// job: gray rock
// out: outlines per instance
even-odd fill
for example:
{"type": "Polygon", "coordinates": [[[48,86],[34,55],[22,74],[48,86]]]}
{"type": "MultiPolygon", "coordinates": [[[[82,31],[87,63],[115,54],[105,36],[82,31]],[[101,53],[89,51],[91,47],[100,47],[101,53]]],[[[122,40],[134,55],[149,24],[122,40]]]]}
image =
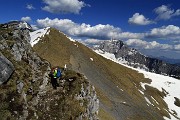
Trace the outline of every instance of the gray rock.
{"type": "MultiPolygon", "coordinates": [[[[35,106],[37,106],[42,96],[45,95],[47,90],[49,79],[48,73],[51,71],[49,63],[39,57],[33,50],[29,42],[30,42],[30,37],[29,32],[31,28],[27,23],[23,22],[14,21],[9,23],[3,24],[2,23],[0,27],[4,30],[0,35],[0,84],[1,84],[7,81],[15,69],[16,69],[16,75],[13,80],[16,81],[16,86],[13,83],[13,87],[16,87],[16,89],[19,94],[17,97],[19,96],[22,101],[19,101],[23,107],[21,111],[17,109],[17,111],[13,109],[13,111],[16,111],[16,115],[15,119],[20,119],[24,120],[28,117],[32,118],[28,114],[29,109],[33,109],[33,112],[37,111],[36,110],[35,106]],[[27,99],[27,95],[31,95],[32,96],[32,100],[27,99]],[[10,56],[11,63],[7,58],[5,57],[10,56]],[[15,63],[13,67],[12,61],[14,63],[15,63]],[[1,55],[2,52],[3,55],[1,55]]],[[[12,94],[15,94],[15,90],[14,93],[12,94]]],[[[15,100],[16,102],[16,99],[12,99],[15,100]]]]}
{"type": "Polygon", "coordinates": [[[5,57],[1,54],[0,55],[0,84],[4,83],[5,82],[9,79],[13,72],[15,68],[14,67],[12,63],[5,57]]]}
{"type": "Polygon", "coordinates": [[[20,93],[21,93],[24,86],[23,82],[19,81],[17,81],[17,92],[20,93]]]}
{"type": "Polygon", "coordinates": [[[106,41],[100,44],[98,48],[95,48],[104,52],[108,52],[114,54],[117,59],[122,61],[126,61],[124,63],[130,66],[137,68],[143,69],[147,71],[154,72],[154,73],[166,75],[174,77],[180,78],[180,66],[174,65],[158,59],[149,57],[142,54],[135,49],[134,48],[130,48],[121,41],[119,40],[114,40],[110,41],[106,41]]]}
{"type": "Polygon", "coordinates": [[[0,46],[0,50],[2,50],[6,48],[8,46],[6,42],[5,43],[5,39],[1,36],[0,37],[0,42],[1,42],[0,46]]]}
{"type": "MultiPolygon", "coordinates": [[[[78,120],[82,120],[82,116],[87,116],[89,120],[98,120],[99,103],[99,98],[98,100],[96,92],[95,89],[95,87],[90,85],[90,83],[85,89],[82,83],[81,87],[81,91],[80,94],[76,96],[76,99],[82,101],[86,100],[87,101],[88,101],[87,107],[86,112],[87,110],[87,113],[81,114],[78,119],[78,120]]],[[[80,103],[80,105],[82,104],[83,106],[83,103],[80,103]]]]}
{"type": "Polygon", "coordinates": [[[12,47],[13,52],[12,53],[17,61],[21,61],[22,56],[17,46],[17,44],[14,44],[13,49],[12,47]]]}
{"type": "Polygon", "coordinates": [[[7,23],[6,23],[2,25],[3,28],[7,28],[16,29],[16,30],[18,29],[21,30],[19,29],[23,30],[27,30],[25,29],[32,30],[32,28],[27,22],[23,21],[12,21],[7,23]]]}

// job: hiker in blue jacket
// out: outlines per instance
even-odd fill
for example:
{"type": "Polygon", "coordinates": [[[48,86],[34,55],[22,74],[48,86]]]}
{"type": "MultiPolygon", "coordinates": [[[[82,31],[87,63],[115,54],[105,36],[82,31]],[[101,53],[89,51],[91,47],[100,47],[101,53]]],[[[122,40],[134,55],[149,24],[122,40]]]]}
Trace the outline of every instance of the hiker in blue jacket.
{"type": "Polygon", "coordinates": [[[54,89],[58,89],[56,88],[60,86],[59,85],[57,81],[57,79],[61,77],[61,72],[60,68],[56,67],[57,68],[53,68],[50,75],[51,79],[51,82],[54,89]]]}

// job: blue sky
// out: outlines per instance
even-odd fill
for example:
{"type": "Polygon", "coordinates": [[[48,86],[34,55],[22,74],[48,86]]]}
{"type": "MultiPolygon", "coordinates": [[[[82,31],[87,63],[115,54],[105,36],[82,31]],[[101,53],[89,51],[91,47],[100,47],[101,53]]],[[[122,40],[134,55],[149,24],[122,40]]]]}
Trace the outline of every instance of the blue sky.
{"type": "Polygon", "coordinates": [[[180,5],[178,0],[2,0],[0,6],[0,23],[4,23],[13,20],[21,20],[29,22],[33,27],[35,29],[37,29],[50,26],[50,27],[54,27],[71,36],[77,39],[82,41],[87,44],[96,44],[103,40],[115,39],[119,39],[124,41],[128,45],[136,48],[142,52],[148,55],[157,56],[163,56],[171,58],[180,58],[180,5]]]}

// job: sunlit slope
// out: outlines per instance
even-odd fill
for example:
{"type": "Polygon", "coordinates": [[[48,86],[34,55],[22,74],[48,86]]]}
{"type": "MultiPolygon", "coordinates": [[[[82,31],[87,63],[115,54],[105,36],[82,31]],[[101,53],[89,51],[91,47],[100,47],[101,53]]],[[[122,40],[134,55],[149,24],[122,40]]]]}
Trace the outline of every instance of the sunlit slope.
{"type": "Polygon", "coordinates": [[[91,83],[95,85],[97,91],[100,98],[100,109],[99,114],[100,118],[105,119],[111,119],[124,120],[128,119],[137,120],[163,120],[163,116],[170,117],[167,111],[168,107],[162,98],[165,94],[154,88],[150,86],[146,85],[147,90],[144,90],[140,83],[149,83],[152,81],[143,77],[145,76],[136,71],[116,63],[101,56],[97,54],[89,48],[78,42],[74,42],[69,40],[66,35],[63,34],[56,30],[51,28],[49,34],[45,35],[38,43],[33,46],[34,50],[43,58],[47,60],[54,66],[58,65],[63,67],[66,63],[68,68],[79,72],[84,74],[91,82],[91,83]],[[150,101],[154,101],[153,98],[159,99],[159,105],[155,104],[149,104],[146,100],[147,97],[150,101]],[[146,95],[142,94],[141,91],[145,91],[146,95]]]}

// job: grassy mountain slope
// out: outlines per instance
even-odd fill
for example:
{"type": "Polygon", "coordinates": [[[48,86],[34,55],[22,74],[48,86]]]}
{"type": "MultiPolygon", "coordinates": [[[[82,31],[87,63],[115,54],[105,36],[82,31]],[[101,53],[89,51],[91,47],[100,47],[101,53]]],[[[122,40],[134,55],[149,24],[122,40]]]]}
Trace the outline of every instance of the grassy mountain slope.
{"type": "Polygon", "coordinates": [[[64,64],[67,64],[67,67],[74,70],[84,74],[91,82],[91,83],[95,85],[100,101],[100,108],[99,115],[100,119],[109,120],[107,119],[127,120],[125,119],[135,120],[139,119],[144,120],[162,120],[163,116],[170,117],[166,109],[168,109],[166,103],[161,98],[166,95],[156,89],[146,85],[146,89],[145,91],[143,89],[140,84],[140,82],[147,82],[145,83],[152,82],[148,79],[145,79],[143,75],[134,70],[130,69],[118,64],[106,59],[92,51],[92,50],[82,44],[78,42],[73,42],[68,39],[65,35],[56,30],[51,28],[49,35],[45,35],[33,48],[41,57],[47,60],[54,66],[64,66],[64,64]],[[145,99],[145,96],[150,100],[153,105],[149,104],[145,99]],[[155,100],[151,98],[153,97],[161,104],[156,104],[155,100]],[[146,92],[144,96],[139,90],[143,91],[146,92]]]}
{"type": "Polygon", "coordinates": [[[95,110],[92,110],[95,106],[97,100],[96,96],[96,92],[92,89],[94,88],[82,74],[76,72],[71,70],[67,70],[62,72],[62,80],[57,80],[60,85],[57,89],[53,89],[50,76],[48,75],[51,71],[49,63],[45,60],[41,58],[33,51],[31,46],[29,43],[29,31],[27,30],[18,29],[14,30],[7,27],[2,27],[0,24],[0,66],[4,68],[0,72],[0,81],[7,73],[7,66],[4,67],[4,61],[2,61],[2,56],[12,63],[14,67],[14,71],[9,77],[6,82],[0,85],[0,120],[45,120],[54,120],[58,119],[63,120],[74,120],[80,118],[84,120],[89,119],[94,119],[96,116],[95,110]]]}

